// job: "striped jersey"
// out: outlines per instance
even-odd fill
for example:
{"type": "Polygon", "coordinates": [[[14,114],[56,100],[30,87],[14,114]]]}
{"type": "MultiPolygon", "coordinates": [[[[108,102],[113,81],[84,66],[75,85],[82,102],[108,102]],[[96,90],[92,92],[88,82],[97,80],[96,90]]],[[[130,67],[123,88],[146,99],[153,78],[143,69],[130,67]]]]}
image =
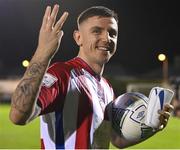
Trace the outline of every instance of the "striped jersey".
{"type": "Polygon", "coordinates": [[[109,137],[107,130],[104,128],[101,129],[101,126],[107,126],[104,120],[104,114],[106,105],[111,102],[114,98],[114,94],[112,88],[106,79],[96,74],[88,65],[88,64],[78,57],[77,57],[66,62],[59,62],[52,65],[44,76],[41,89],[39,95],[38,102],[37,102],[40,107],[41,140],[41,149],[74,149],[101,148],[107,148],[107,136],[109,137]]]}

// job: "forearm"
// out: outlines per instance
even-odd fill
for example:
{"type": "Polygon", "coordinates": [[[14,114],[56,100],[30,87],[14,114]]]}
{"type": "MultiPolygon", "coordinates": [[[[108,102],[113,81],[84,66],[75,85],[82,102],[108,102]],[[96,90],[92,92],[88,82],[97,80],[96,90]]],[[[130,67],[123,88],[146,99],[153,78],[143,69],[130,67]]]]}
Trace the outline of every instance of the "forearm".
{"type": "Polygon", "coordinates": [[[47,68],[49,65],[50,61],[53,57],[57,51],[60,44],[61,39],[63,35],[63,33],[61,29],[69,13],[65,12],[59,19],[55,24],[57,14],[59,9],[59,5],[55,5],[52,11],[50,6],[47,6],[43,19],[42,24],[39,35],[38,47],[35,54],[30,63],[30,64],[12,96],[12,100],[10,114],[10,118],[13,123],[22,125],[27,123],[34,110],[38,95],[41,85],[42,80],[47,68]]]}
{"type": "Polygon", "coordinates": [[[13,94],[11,102],[10,118],[13,123],[22,125],[27,123],[27,121],[33,112],[34,110],[35,104],[37,100],[38,95],[41,85],[42,80],[50,61],[50,57],[42,57],[41,53],[36,53],[32,59],[29,66],[26,71],[24,75],[13,94]]]}

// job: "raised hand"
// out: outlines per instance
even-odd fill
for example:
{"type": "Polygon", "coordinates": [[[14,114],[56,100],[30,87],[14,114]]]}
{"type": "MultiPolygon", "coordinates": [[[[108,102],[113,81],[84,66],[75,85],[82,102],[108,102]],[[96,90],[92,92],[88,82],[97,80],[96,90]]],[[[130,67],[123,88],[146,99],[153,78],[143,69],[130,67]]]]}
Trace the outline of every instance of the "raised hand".
{"type": "Polygon", "coordinates": [[[52,58],[56,52],[60,43],[60,41],[63,35],[62,28],[63,24],[67,18],[68,14],[67,12],[64,13],[56,23],[56,19],[59,8],[59,5],[55,5],[52,11],[50,6],[47,7],[44,16],[39,36],[39,41],[37,49],[34,56],[33,56],[27,69],[24,75],[13,94],[11,102],[10,119],[13,123],[21,125],[23,125],[29,122],[32,118],[31,118],[34,114],[35,107],[38,95],[38,92],[41,86],[41,84],[43,77],[52,58]]]}
{"type": "Polygon", "coordinates": [[[58,49],[60,44],[61,39],[63,35],[62,27],[68,16],[68,13],[66,12],[64,12],[62,16],[61,16],[57,22],[56,21],[57,16],[59,9],[59,5],[56,4],[51,12],[51,6],[47,6],[43,19],[42,24],[39,35],[39,39],[38,46],[36,53],[41,54],[39,55],[44,56],[48,58],[52,58],[58,49]]]}

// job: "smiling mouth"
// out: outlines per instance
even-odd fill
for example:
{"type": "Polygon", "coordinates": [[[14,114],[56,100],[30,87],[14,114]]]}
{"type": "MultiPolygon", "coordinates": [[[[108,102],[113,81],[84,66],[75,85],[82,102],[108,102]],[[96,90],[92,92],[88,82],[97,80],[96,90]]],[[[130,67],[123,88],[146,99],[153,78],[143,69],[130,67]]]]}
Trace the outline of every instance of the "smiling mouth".
{"type": "Polygon", "coordinates": [[[95,48],[99,49],[97,50],[106,51],[111,51],[109,47],[99,46],[95,48]]]}

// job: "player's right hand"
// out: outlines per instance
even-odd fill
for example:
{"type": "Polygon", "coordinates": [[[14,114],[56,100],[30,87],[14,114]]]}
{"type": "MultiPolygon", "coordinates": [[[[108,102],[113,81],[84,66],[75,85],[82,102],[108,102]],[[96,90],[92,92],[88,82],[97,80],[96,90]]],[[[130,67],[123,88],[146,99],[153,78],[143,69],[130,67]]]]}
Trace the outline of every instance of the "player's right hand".
{"type": "Polygon", "coordinates": [[[36,53],[40,54],[41,58],[43,56],[48,58],[52,58],[58,49],[60,44],[61,39],[63,35],[62,27],[68,16],[68,12],[64,12],[62,16],[60,17],[58,21],[56,21],[56,19],[59,9],[59,5],[56,4],[51,12],[51,6],[47,6],[43,19],[41,29],[40,29],[38,45],[36,53]]]}

